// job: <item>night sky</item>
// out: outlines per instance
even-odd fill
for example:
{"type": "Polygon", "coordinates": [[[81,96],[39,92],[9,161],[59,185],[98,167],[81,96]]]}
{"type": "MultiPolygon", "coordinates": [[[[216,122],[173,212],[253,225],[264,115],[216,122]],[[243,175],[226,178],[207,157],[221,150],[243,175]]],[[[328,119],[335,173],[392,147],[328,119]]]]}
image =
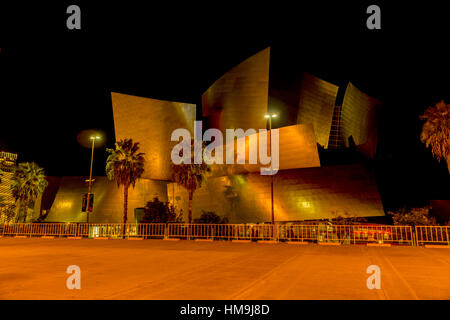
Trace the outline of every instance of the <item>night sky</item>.
{"type": "Polygon", "coordinates": [[[439,164],[418,140],[422,123],[418,118],[425,108],[443,99],[450,103],[450,85],[448,37],[450,27],[444,8],[402,6],[396,7],[379,1],[382,11],[382,30],[368,30],[365,24],[367,3],[351,4],[340,6],[325,3],[296,7],[292,4],[251,2],[245,8],[238,2],[211,2],[207,5],[169,3],[144,6],[125,2],[113,5],[109,2],[94,4],[82,1],[65,2],[60,1],[53,4],[23,3],[0,9],[0,79],[0,150],[19,153],[19,162],[36,161],[50,176],[89,175],[90,150],[77,143],[77,134],[84,129],[98,129],[104,132],[105,144],[96,150],[94,175],[104,175],[105,147],[113,147],[115,139],[110,91],[114,91],[154,98],[180,101],[200,104],[202,93],[221,75],[251,55],[269,46],[297,56],[307,71],[333,83],[353,82],[359,89],[383,101],[383,114],[378,145],[377,178],[384,204],[389,208],[426,205],[429,199],[450,199],[450,180],[445,163],[439,164]],[[66,10],[69,4],[79,4],[82,12],[82,31],[66,30],[66,10]]]}

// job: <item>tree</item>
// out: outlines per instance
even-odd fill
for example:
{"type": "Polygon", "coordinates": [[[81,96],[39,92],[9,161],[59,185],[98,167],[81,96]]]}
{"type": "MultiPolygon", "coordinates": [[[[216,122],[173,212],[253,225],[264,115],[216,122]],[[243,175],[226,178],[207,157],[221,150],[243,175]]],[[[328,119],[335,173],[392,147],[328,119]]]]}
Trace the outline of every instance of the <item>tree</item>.
{"type": "Polygon", "coordinates": [[[12,194],[16,201],[19,202],[19,212],[23,212],[23,222],[26,222],[29,207],[44,191],[48,184],[43,168],[39,167],[35,162],[27,162],[25,163],[20,163],[14,170],[11,180],[11,188],[12,194]]]}
{"type": "Polygon", "coordinates": [[[427,148],[430,147],[433,155],[440,162],[442,158],[447,162],[448,170],[450,174],[450,105],[446,105],[443,100],[433,107],[429,107],[425,110],[424,114],[420,116],[420,119],[425,120],[420,137],[421,141],[425,144],[427,148]]]}
{"type": "Polygon", "coordinates": [[[159,223],[178,222],[182,222],[182,215],[177,216],[175,211],[175,207],[168,202],[161,202],[156,196],[152,201],[148,201],[144,209],[144,215],[142,219],[144,223],[159,223]]]}
{"type": "Polygon", "coordinates": [[[410,208],[412,209],[403,208],[395,212],[388,212],[392,217],[394,225],[408,225],[412,226],[421,225],[437,225],[435,218],[429,215],[430,207],[425,207],[423,208],[410,208]]]}
{"type": "MultiPolygon", "coordinates": [[[[188,223],[191,224],[192,222],[192,203],[193,195],[196,189],[200,188],[205,178],[206,173],[210,171],[210,169],[208,165],[202,161],[202,164],[194,164],[194,152],[191,152],[191,163],[189,164],[184,163],[178,164],[172,164],[173,174],[173,179],[177,184],[183,186],[187,190],[189,194],[188,207],[188,223]]],[[[194,145],[193,139],[191,142],[191,149],[194,145]]]]}
{"type": "MultiPolygon", "coordinates": [[[[144,153],[139,153],[139,143],[137,142],[133,143],[132,139],[123,139],[115,144],[115,149],[106,149],[109,155],[106,161],[106,166],[105,170],[109,180],[115,180],[118,187],[123,186],[124,190],[124,210],[123,223],[127,224],[128,195],[128,190],[131,185],[134,189],[136,181],[142,176],[144,169],[144,165],[145,161],[144,157],[144,153]]],[[[125,236],[125,227],[123,230],[125,236]]]]}

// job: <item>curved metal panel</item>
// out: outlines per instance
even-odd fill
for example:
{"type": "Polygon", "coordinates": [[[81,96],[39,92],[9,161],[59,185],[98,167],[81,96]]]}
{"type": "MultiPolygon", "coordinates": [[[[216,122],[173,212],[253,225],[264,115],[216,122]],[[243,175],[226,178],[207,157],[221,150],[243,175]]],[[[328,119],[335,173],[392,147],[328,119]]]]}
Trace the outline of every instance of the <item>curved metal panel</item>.
{"type": "Polygon", "coordinates": [[[266,120],[264,116],[267,112],[268,98],[269,64],[270,48],[267,48],[249,58],[225,74],[212,85],[202,96],[202,104],[203,116],[207,118],[209,127],[218,129],[225,133],[225,129],[240,128],[246,130],[250,128],[259,129],[266,129],[266,120]]]}
{"type": "Polygon", "coordinates": [[[316,138],[316,141],[325,148],[327,148],[328,144],[334,109],[338,90],[338,86],[325,81],[307,73],[304,73],[300,90],[298,108],[297,123],[302,124],[311,124],[313,125],[316,138]]]}
{"type": "Polygon", "coordinates": [[[145,153],[146,164],[143,178],[159,180],[171,180],[172,176],[171,167],[171,161],[170,157],[172,147],[178,142],[171,142],[171,135],[174,130],[180,128],[188,129],[193,137],[193,128],[196,115],[196,105],[192,104],[159,100],[111,92],[113,109],[116,141],[125,138],[131,138],[136,142],[140,142],[141,152],[145,153]]]}
{"type": "MultiPolygon", "coordinates": [[[[314,132],[312,125],[296,125],[279,128],[279,170],[314,167],[320,167],[320,161],[316,142],[314,132]]],[[[270,163],[266,165],[262,165],[259,158],[260,140],[260,132],[245,138],[245,164],[226,164],[226,146],[234,143],[235,163],[237,158],[237,144],[239,143],[236,139],[232,142],[223,141],[226,143],[223,147],[223,165],[217,164],[212,165],[212,174],[215,176],[223,176],[233,174],[239,174],[251,172],[260,172],[261,167],[266,168],[270,168],[270,163]],[[249,159],[250,139],[255,136],[254,140],[256,145],[255,149],[258,153],[257,164],[249,164],[249,159]]],[[[270,130],[267,133],[267,142],[268,155],[270,155],[270,130]]]]}
{"type": "Polygon", "coordinates": [[[344,97],[342,108],[342,125],[345,145],[349,147],[349,137],[351,136],[354,142],[360,151],[370,157],[374,156],[376,152],[379,123],[379,117],[381,106],[381,102],[378,100],[369,96],[361,91],[351,83],[349,83],[344,97]]]}

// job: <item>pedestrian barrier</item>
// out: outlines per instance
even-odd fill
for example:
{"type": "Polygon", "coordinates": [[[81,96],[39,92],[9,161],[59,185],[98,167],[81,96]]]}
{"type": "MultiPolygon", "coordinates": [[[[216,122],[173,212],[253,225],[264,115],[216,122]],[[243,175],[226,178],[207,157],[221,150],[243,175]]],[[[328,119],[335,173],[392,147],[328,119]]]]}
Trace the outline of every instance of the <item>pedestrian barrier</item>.
{"type": "Polygon", "coordinates": [[[77,236],[77,224],[57,223],[15,223],[13,224],[4,224],[2,227],[2,235],[27,236],[77,236]]]}
{"type": "Polygon", "coordinates": [[[228,240],[269,240],[273,239],[273,231],[276,227],[266,224],[259,225],[239,224],[189,224],[171,223],[167,225],[168,227],[168,231],[167,235],[169,238],[196,239],[228,240]]]}
{"type": "Polygon", "coordinates": [[[381,244],[413,245],[414,239],[412,228],[408,226],[362,225],[337,225],[320,224],[316,225],[279,225],[279,239],[284,239],[288,241],[313,242],[322,243],[360,244],[376,243],[381,244]]]}
{"type": "Polygon", "coordinates": [[[417,245],[425,245],[429,244],[436,245],[450,245],[450,237],[449,239],[450,231],[450,226],[416,226],[415,229],[416,241],[417,245]]]}
{"type": "Polygon", "coordinates": [[[98,223],[8,223],[0,226],[0,236],[25,236],[30,237],[39,236],[101,238],[117,239],[126,238],[161,239],[182,239],[270,241],[309,243],[364,244],[409,245],[422,245],[427,243],[444,244],[449,244],[449,227],[426,226],[416,227],[414,234],[412,226],[396,226],[363,224],[353,225],[309,224],[197,224],[171,223],[112,223],[108,224],[98,223]]]}

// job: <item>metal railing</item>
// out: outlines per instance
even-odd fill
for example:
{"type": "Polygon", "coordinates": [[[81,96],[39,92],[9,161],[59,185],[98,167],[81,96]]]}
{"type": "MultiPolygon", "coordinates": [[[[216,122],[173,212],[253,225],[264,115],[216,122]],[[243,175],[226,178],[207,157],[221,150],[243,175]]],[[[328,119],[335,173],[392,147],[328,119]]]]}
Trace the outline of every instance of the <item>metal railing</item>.
{"type": "Polygon", "coordinates": [[[362,225],[294,224],[206,224],[158,223],[130,223],[126,224],[116,223],[107,224],[101,223],[15,223],[0,225],[0,235],[13,236],[28,236],[83,237],[96,238],[101,237],[113,239],[126,237],[159,238],[199,239],[222,240],[267,240],[327,243],[357,244],[376,243],[384,243],[398,245],[409,245],[429,243],[449,243],[449,227],[438,227],[428,226],[415,228],[415,235],[411,226],[362,225]]]}
{"type": "Polygon", "coordinates": [[[414,239],[412,228],[408,226],[359,225],[332,225],[321,224],[317,225],[290,225],[280,226],[279,237],[288,241],[320,242],[350,244],[364,244],[371,243],[405,245],[413,245],[414,239]]]}
{"type": "Polygon", "coordinates": [[[167,236],[169,238],[195,239],[228,240],[273,240],[273,233],[278,228],[268,224],[253,225],[249,224],[187,224],[171,223],[167,225],[168,229],[167,236]]]}
{"type": "Polygon", "coordinates": [[[416,226],[415,229],[416,241],[417,245],[433,244],[448,245],[450,246],[450,226],[416,226]]]}
{"type": "Polygon", "coordinates": [[[101,237],[114,238],[130,237],[163,238],[165,235],[166,224],[162,223],[150,224],[119,224],[121,223],[107,224],[65,223],[14,223],[0,225],[0,235],[13,236],[33,236],[82,237],[88,237],[92,238],[101,237]]]}
{"type": "Polygon", "coordinates": [[[78,228],[76,224],[56,223],[14,223],[12,224],[5,224],[1,226],[1,230],[0,234],[4,235],[27,236],[77,236],[78,228]]]}

